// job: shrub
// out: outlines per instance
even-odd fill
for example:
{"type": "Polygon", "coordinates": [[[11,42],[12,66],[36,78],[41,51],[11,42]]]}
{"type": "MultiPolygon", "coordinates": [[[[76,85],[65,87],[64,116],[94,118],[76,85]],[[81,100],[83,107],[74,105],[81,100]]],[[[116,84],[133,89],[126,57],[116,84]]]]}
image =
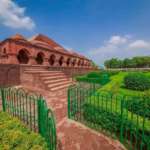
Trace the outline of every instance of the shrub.
{"type": "Polygon", "coordinates": [[[126,106],[125,107],[130,111],[136,114],[147,118],[150,119],[150,98],[146,98],[143,100],[137,100],[139,99],[131,100],[127,101],[126,106]]]}
{"type": "MultiPolygon", "coordinates": [[[[119,114],[107,111],[102,108],[94,106],[90,104],[85,104],[84,106],[83,113],[84,119],[89,122],[93,123],[99,126],[103,129],[107,130],[111,132],[119,132],[121,125],[121,115],[119,115],[119,114]]],[[[131,122],[125,121],[125,123],[129,126],[133,125],[132,124],[131,122]]]]}
{"type": "Polygon", "coordinates": [[[95,72],[91,72],[87,74],[87,77],[90,78],[100,78],[104,75],[106,75],[110,77],[111,76],[115,75],[119,73],[119,71],[115,71],[105,70],[101,70],[103,71],[95,72]]]}
{"type": "Polygon", "coordinates": [[[103,71],[102,72],[102,73],[106,73],[110,76],[112,76],[117,74],[121,71],[111,70],[105,70],[103,71]]]}
{"type": "Polygon", "coordinates": [[[99,72],[91,72],[87,74],[87,77],[90,78],[100,78],[101,77],[101,73],[99,72]]]}
{"type": "Polygon", "coordinates": [[[142,91],[150,89],[150,80],[148,76],[147,76],[143,73],[130,73],[126,76],[125,76],[124,80],[124,84],[127,89],[137,90],[138,91],[142,91]]]}
{"type": "MultiPolygon", "coordinates": [[[[123,135],[127,135],[128,134],[133,137],[137,139],[135,140],[139,143],[141,143],[142,132],[139,127],[138,129],[135,123],[127,119],[127,118],[125,115],[122,119],[121,114],[120,114],[113,112],[111,112],[102,108],[98,107],[92,105],[87,103],[83,107],[83,116],[85,120],[86,121],[88,126],[93,128],[100,129],[105,129],[103,130],[108,131],[112,134],[113,133],[115,133],[116,137],[118,135],[120,138],[121,127],[124,127],[123,134],[123,135]]],[[[144,137],[142,141],[143,147],[147,148],[148,145],[149,147],[150,142],[149,137],[150,133],[149,132],[145,130],[144,133],[145,133],[144,137]]],[[[124,136],[125,140],[128,140],[131,142],[133,142],[134,141],[130,141],[131,140],[130,137],[128,137],[124,136]]]]}
{"type": "Polygon", "coordinates": [[[15,150],[30,150],[28,149],[35,150],[48,150],[47,144],[46,143],[44,139],[39,135],[33,132],[32,132],[23,125],[18,119],[11,117],[6,113],[2,112],[0,112],[0,149],[15,150]]]}
{"type": "Polygon", "coordinates": [[[103,81],[99,78],[89,78],[85,76],[80,76],[76,77],[76,80],[80,82],[84,82],[95,83],[101,84],[101,81],[103,81]]]}
{"type": "Polygon", "coordinates": [[[109,76],[107,73],[95,72],[90,72],[89,74],[82,76],[80,76],[76,77],[76,80],[80,82],[83,81],[81,82],[86,82],[95,83],[103,85],[109,82],[110,81],[109,76]]]}

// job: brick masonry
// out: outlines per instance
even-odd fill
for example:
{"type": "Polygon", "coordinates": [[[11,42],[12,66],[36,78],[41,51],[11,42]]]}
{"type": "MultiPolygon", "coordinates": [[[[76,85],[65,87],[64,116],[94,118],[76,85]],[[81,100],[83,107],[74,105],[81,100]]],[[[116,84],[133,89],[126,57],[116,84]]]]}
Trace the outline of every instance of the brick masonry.
{"type": "MultiPolygon", "coordinates": [[[[100,133],[97,132],[89,128],[88,128],[81,124],[74,121],[68,119],[67,116],[67,91],[65,90],[63,90],[55,92],[50,92],[42,90],[42,89],[38,91],[36,89],[32,88],[32,91],[36,90],[35,91],[42,94],[45,98],[49,107],[52,109],[56,117],[57,130],[58,144],[58,150],[125,150],[124,146],[118,141],[105,136],[104,134],[100,133]]],[[[31,90],[29,87],[25,87],[26,89],[30,91],[31,90]]]]}
{"type": "Polygon", "coordinates": [[[19,65],[14,65],[4,64],[0,64],[0,86],[6,86],[19,85],[21,83],[20,80],[20,69],[19,65]]]}
{"type": "Polygon", "coordinates": [[[91,60],[84,56],[74,51],[69,51],[57,43],[55,41],[44,35],[39,34],[29,39],[26,38],[21,35],[17,34],[13,36],[6,39],[1,42],[0,43],[0,64],[19,64],[38,65],[44,65],[56,67],[64,67],[83,68],[89,68],[93,69],[94,67],[91,60]]]}

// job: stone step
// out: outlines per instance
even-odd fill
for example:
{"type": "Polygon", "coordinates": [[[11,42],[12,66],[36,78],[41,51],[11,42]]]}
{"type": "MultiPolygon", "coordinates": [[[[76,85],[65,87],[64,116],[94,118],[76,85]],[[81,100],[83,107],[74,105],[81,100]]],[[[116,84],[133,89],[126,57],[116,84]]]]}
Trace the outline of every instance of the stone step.
{"type": "Polygon", "coordinates": [[[50,76],[65,75],[64,73],[60,72],[57,73],[44,73],[40,74],[41,77],[50,76]]]}
{"type": "Polygon", "coordinates": [[[45,84],[56,83],[66,81],[71,81],[69,79],[65,78],[61,79],[57,79],[53,80],[45,80],[44,82],[45,84]]]}
{"type": "Polygon", "coordinates": [[[56,74],[54,73],[59,74],[57,73],[61,74],[65,74],[61,72],[57,72],[43,71],[24,71],[24,73],[34,74],[38,74],[42,75],[47,74],[47,75],[52,74],[56,74]]]}
{"type": "Polygon", "coordinates": [[[70,83],[71,84],[66,84],[64,85],[51,88],[49,89],[52,91],[57,91],[62,89],[66,89],[72,84],[70,83]]]}
{"type": "Polygon", "coordinates": [[[24,70],[25,72],[28,71],[30,72],[31,71],[39,72],[37,71],[47,71],[43,69],[26,69],[24,70]]]}
{"type": "Polygon", "coordinates": [[[70,80],[71,78],[66,75],[63,71],[57,71],[57,70],[55,71],[49,70],[45,68],[29,68],[25,69],[24,73],[32,74],[34,75],[38,74],[40,78],[41,82],[43,82],[43,83],[47,89],[49,89],[51,91],[64,90],[62,89],[66,90],[68,86],[72,84],[72,80],[70,80]]]}
{"type": "Polygon", "coordinates": [[[24,68],[27,70],[31,70],[32,69],[37,70],[41,69],[39,70],[45,70],[47,68],[37,67],[31,67],[29,68],[24,68]]]}
{"type": "Polygon", "coordinates": [[[58,87],[64,85],[71,84],[73,82],[69,81],[66,81],[57,83],[49,84],[48,83],[48,88],[58,87]]]}
{"type": "Polygon", "coordinates": [[[55,80],[60,79],[70,79],[68,78],[64,75],[58,75],[60,76],[55,76],[45,77],[41,77],[44,81],[47,80],[54,80],[57,79],[55,80]]]}
{"type": "Polygon", "coordinates": [[[37,71],[42,70],[40,71],[48,70],[44,68],[26,68],[25,71],[34,71],[32,70],[37,71]]]}

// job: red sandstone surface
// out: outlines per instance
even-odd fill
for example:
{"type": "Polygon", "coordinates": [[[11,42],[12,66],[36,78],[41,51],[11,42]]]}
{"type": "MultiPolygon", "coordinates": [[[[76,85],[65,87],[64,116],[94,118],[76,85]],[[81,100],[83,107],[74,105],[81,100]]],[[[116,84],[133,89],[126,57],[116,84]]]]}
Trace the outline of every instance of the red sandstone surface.
{"type": "Polygon", "coordinates": [[[92,61],[84,56],[76,52],[67,50],[62,46],[50,38],[44,35],[40,34],[37,35],[30,38],[31,39],[26,38],[19,34],[15,35],[7,38],[0,42],[0,64],[20,64],[37,65],[41,65],[66,67],[88,68],[94,68],[94,66],[92,66],[92,61]]]}
{"type": "MultiPolygon", "coordinates": [[[[42,94],[45,98],[49,107],[52,109],[56,117],[57,130],[58,144],[58,150],[123,150],[125,149],[119,142],[107,137],[102,134],[92,130],[79,123],[78,123],[67,118],[67,94],[66,90],[63,90],[51,93],[46,91],[39,91],[41,90],[37,91],[42,94]]],[[[34,91],[34,89],[31,90],[34,91]]]]}

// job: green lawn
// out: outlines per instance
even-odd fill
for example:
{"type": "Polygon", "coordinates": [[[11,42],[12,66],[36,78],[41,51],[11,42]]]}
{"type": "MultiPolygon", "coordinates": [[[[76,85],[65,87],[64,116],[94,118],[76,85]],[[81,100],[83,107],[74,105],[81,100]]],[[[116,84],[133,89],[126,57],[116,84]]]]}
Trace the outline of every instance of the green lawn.
{"type": "MultiPolygon", "coordinates": [[[[132,100],[132,97],[138,96],[142,96],[145,92],[130,90],[124,88],[123,82],[124,78],[128,73],[129,72],[121,72],[111,77],[111,81],[96,91],[98,92],[94,93],[99,96],[92,96],[88,99],[88,103],[92,105],[100,108],[109,112],[114,112],[118,114],[122,113],[121,112],[121,100],[125,94],[126,95],[130,97],[128,99],[128,97],[124,100],[132,100]],[[110,98],[111,93],[114,95],[113,98],[110,98]]],[[[144,128],[149,131],[150,131],[150,120],[146,119],[143,118],[143,117],[133,113],[133,112],[128,111],[127,108],[124,107],[123,112],[124,112],[124,116],[126,116],[128,120],[136,124],[138,123],[139,128],[143,129],[143,122],[144,120],[145,124],[144,128]]],[[[150,77],[150,73],[144,73],[146,74],[150,77]]]]}
{"type": "MultiPolygon", "coordinates": [[[[129,72],[121,72],[111,77],[111,81],[105,85],[100,89],[99,88],[98,92],[105,91],[109,91],[113,93],[118,93],[123,95],[138,96],[142,95],[147,92],[150,92],[148,91],[143,91],[145,92],[141,91],[137,91],[125,89],[123,86],[124,86],[123,82],[124,78],[128,73],[129,72]]],[[[144,74],[148,75],[150,78],[150,72],[144,74]]]]}
{"type": "MultiPolygon", "coordinates": [[[[143,146],[149,149],[150,141],[150,122],[149,118],[144,114],[148,114],[149,110],[149,103],[146,101],[150,102],[148,97],[145,102],[144,100],[144,105],[137,105],[131,102],[143,102],[143,95],[147,94],[149,91],[137,91],[125,89],[124,82],[124,78],[129,72],[119,72],[119,73],[111,76],[110,78],[111,80],[93,93],[93,89],[86,89],[83,87],[76,87],[75,89],[71,90],[72,94],[71,102],[72,114],[76,119],[81,119],[81,121],[90,127],[99,130],[105,131],[113,136],[118,137],[122,141],[129,147],[133,148],[131,145],[136,143],[136,147],[143,146]],[[82,112],[83,117],[78,115],[78,111],[82,112]],[[129,106],[128,104],[134,104],[129,106]],[[139,107],[134,106],[140,106],[140,110],[139,107]]],[[[150,77],[150,72],[145,74],[150,77]]]]}

